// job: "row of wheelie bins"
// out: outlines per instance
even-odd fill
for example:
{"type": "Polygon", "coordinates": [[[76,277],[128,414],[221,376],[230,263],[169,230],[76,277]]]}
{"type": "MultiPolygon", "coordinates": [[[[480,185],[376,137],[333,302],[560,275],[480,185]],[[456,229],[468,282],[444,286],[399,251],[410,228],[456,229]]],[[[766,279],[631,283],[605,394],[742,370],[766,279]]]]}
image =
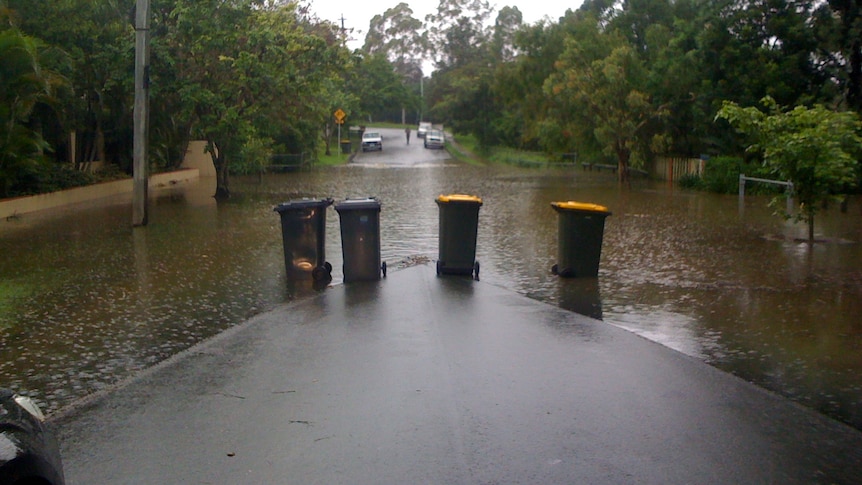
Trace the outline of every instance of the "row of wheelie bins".
{"type": "MultiPolygon", "coordinates": [[[[286,270],[289,279],[301,279],[309,277],[318,282],[325,282],[331,280],[332,267],[325,257],[325,233],[327,208],[335,203],[332,198],[292,200],[278,205],[273,209],[280,214],[286,270]]],[[[386,262],[381,262],[379,216],[382,204],[375,198],[349,199],[334,205],[340,217],[342,242],[344,281],[377,280],[386,275],[386,262]]]]}
{"type": "MultiPolygon", "coordinates": [[[[315,281],[331,281],[332,265],[325,259],[325,225],[327,208],[335,203],[332,198],[294,200],[278,205],[274,210],[280,214],[287,274],[292,279],[311,276],[315,281]]],[[[598,273],[605,219],[612,213],[605,207],[595,204],[567,201],[551,203],[552,208],[558,213],[558,261],[551,269],[553,273],[563,277],[596,277],[598,273]]],[[[379,216],[382,204],[375,198],[359,199],[348,199],[336,204],[334,209],[339,213],[342,244],[344,281],[377,280],[386,276],[386,263],[381,261],[379,216]]],[[[436,268],[438,275],[469,275],[478,279],[480,266],[476,258],[479,210],[483,203],[481,198],[473,195],[454,194],[439,196],[435,201],[439,208],[438,256],[436,268]]]]}

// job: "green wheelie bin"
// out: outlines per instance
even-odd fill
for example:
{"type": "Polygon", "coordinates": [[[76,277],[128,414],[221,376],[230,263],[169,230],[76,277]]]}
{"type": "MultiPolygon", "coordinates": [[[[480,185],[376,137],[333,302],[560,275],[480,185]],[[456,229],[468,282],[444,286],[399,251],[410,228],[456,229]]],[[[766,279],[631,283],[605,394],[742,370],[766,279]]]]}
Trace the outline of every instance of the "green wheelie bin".
{"type": "Polygon", "coordinates": [[[478,279],[480,264],[475,260],[477,241],[479,208],[483,205],[482,199],[474,195],[454,194],[450,195],[440,195],[436,200],[439,210],[438,252],[437,275],[446,274],[471,275],[478,279]]]}
{"type": "Polygon", "coordinates": [[[565,202],[552,202],[551,205],[558,214],[558,262],[552,268],[553,273],[563,277],[597,277],[598,273],[603,241],[603,235],[605,219],[612,214],[606,207],[596,204],[569,201],[565,202]]]}
{"type": "Polygon", "coordinates": [[[308,199],[292,200],[278,205],[273,209],[280,214],[282,231],[284,255],[287,275],[288,279],[300,279],[311,277],[317,281],[331,281],[331,264],[325,261],[325,239],[326,213],[327,207],[334,202],[330,197],[326,199],[308,199]]]}

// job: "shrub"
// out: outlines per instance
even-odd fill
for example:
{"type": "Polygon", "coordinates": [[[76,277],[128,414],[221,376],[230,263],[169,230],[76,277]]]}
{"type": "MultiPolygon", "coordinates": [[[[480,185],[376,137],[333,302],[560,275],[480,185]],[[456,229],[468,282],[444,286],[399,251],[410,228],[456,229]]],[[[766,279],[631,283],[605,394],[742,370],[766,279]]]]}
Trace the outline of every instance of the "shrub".
{"type": "Polygon", "coordinates": [[[98,180],[93,175],[79,171],[68,165],[59,165],[49,162],[43,162],[31,166],[25,171],[21,171],[8,192],[9,197],[22,196],[53,192],[70,188],[94,184],[98,180]]]}
{"type": "Polygon", "coordinates": [[[703,181],[699,175],[693,174],[686,174],[679,178],[678,183],[681,188],[688,189],[701,189],[703,186],[703,181]]]}
{"type": "MultiPolygon", "coordinates": [[[[702,179],[701,189],[711,192],[733,194],[738,192],[740,173],[750,177],[775,178],[769,170],[756,161],[746,161],[739,157],[715,157],[707,161],[702,179]]],[[[746,193],[757,194],[773,194],[782,190],[780,186],[761,184],[754,184],[746,188],[746,193]]]]}

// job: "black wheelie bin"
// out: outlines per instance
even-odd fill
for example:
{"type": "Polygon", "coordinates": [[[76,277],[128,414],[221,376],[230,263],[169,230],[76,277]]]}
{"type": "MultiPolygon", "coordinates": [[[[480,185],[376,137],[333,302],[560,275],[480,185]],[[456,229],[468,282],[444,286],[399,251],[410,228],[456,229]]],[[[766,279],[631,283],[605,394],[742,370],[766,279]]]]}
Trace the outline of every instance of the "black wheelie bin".
{"type": "Polygon", "coordinates": [[[378,280],[386,275],[386,263],[381,261],[380,229],[379,218],[381,210],[381,203],[375,198],[364,198],[360,199],[348,199],[335,204],[335,210],[339,213],[342,244],[344,282],[378,280]]]}

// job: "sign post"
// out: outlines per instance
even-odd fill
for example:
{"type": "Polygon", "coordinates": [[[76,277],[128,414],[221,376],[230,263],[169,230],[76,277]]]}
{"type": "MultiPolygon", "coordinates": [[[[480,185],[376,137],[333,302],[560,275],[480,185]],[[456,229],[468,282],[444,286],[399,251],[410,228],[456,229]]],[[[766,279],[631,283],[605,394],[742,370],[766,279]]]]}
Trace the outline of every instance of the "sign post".
{"type": "Polygon", "coordinates": [[[346,118],[346,113],[342,109],[338,108],[333,114],[333,115],[338,126],[338,142],[340,147],[341,141],[341,126],[344,122],[345,116],[346,118]]]}

